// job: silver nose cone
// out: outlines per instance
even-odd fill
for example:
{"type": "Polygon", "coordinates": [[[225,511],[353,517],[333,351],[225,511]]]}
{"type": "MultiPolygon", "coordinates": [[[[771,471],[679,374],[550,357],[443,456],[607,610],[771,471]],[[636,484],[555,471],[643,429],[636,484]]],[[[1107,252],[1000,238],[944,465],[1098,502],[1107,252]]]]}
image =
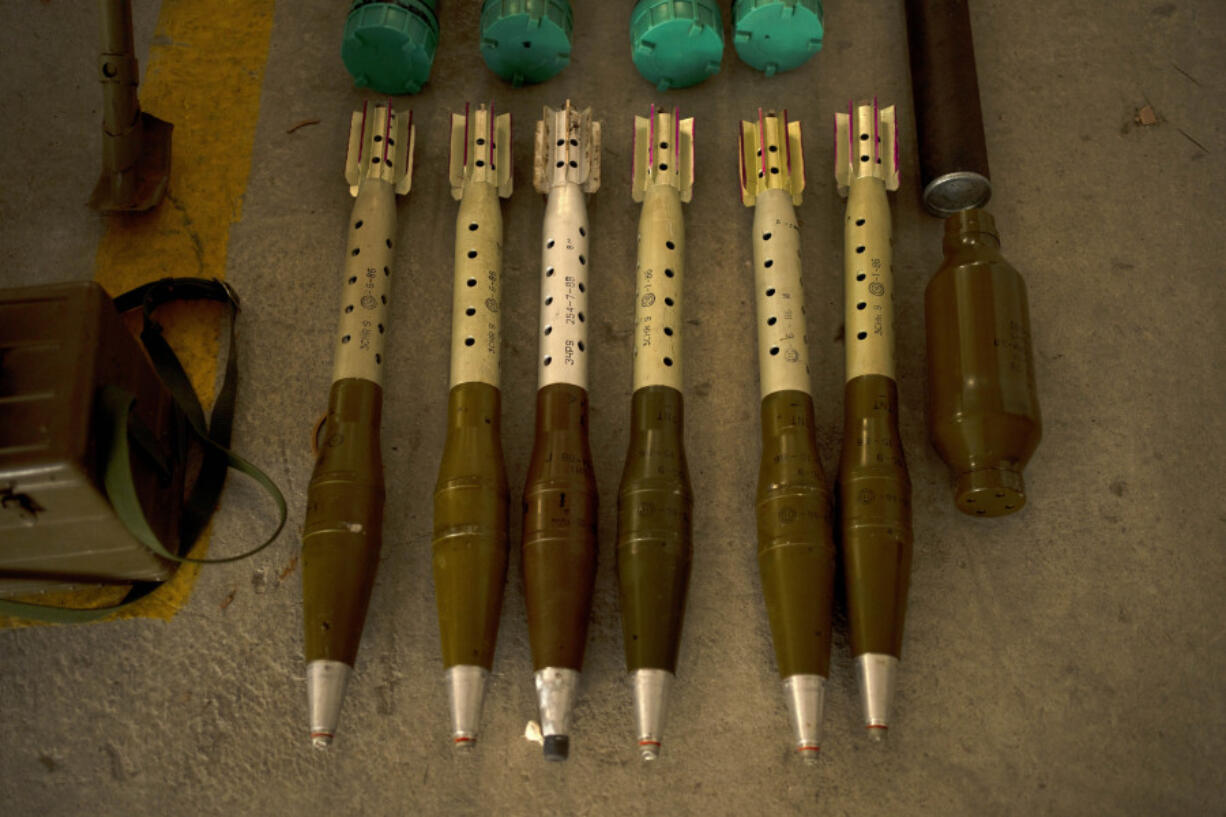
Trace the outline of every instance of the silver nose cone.
{"type": "Polygon", "coordinates": [[[885,740],[890,718],[890,711],[895,691],[898,659],[888,654],[872,653],[865,653],[855,658],[865,724],[870,738],[877,742],[885,740]]]}
{"type": "Polygon", "coordinates": [[[451,720],[454,747],[458,749],[471,748],[477,739],[488,670],[482,667],[473,665],[457,665],[446,670],[445,677],[451,720]]]}
{"type": "Polygon", "coordinates": [[[796,750],[806,763],[814,763],[819,758],[826,678],[815,674],[795,674],[784,679],[783,688],[792,728],[796,750]]]}
{"type": "Polygon", "coordinates": [[[325,749],[332,743],[337,727],[347,685],[353,668],[342,662],[330,660],[317,660],[308,663],[306,672],[311,742],[316,749],[325,749]]]}
{"type": "Polygon", "coordinates": [[[674,677],[672,673],[658,669],[639,669],[630,674],[633,688],[638,745],[641,759],[648,761],[657,759],[659,755],[667,711],[668,697],[674,677]]]}

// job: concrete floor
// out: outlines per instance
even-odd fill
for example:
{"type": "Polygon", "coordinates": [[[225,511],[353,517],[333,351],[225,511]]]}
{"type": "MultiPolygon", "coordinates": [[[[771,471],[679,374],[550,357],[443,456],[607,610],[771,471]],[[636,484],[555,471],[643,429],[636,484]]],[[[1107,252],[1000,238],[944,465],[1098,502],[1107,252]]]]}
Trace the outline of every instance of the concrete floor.
{"type": "MultiPolygon", "coordinates": [[[[324,406],[349,201],[342,177],[347,116],[358,100],[337,55],[343,14],[340,0],[278,3],[242,216],[231,231],[226,276],[243,296],[242,385],[235,444],[279,481],[291,504],[291,523],[277,544],[250,562],[203,570],[188,606],[170,623],[149,620],[0,632],[0,800],[5,814],[628,814],[1226,814],[1226,504],[1223,500],[1226,372],[1220,191],[1226,186],[1226,5],[1214,0],[1092,2],[977,0],[972,5],[997,217],[1008,259],[1028,278],[1045,439],[1026,474],[1030,504],[1018,516],[985,523],[954,510],[944,467],[925,439],[922,290],[940,260],[940,224],[920,210],[902,4],[828,2],[826,49],[801,71],[766,81],[728,50],[719,76],[687,91],[657,94],[633,72],[625,36],[628,3],[579,0],[573,65],[543,87],[510,90],[477,57],[477,3],[443,2],[443,36],[430,86],[411,103],[419,129],[414,191],[401,208],[399,278],[388,345],[385,440],[389,494],[383,559],[337,745],[322,755],[306,743],[299,575],[278,576],[296,554],[311,463],[307,433],[324,406]],[[505,209],[504,439],[513,499],[519,495],[531,443],[541,197],[531,190],[531,130],[542,106],[570,98],[595,107],[606,128],[604,188],[592,199],[592,440],[602,496],[600,569],[571,761],[547,766],[523,729],[535,717],[519,558],[513,553],[482,744],[466,758],[450,753],[429,564],[432,486],[443,443],[454,213],[446,182],[447,115],[467,101],[493,100],[516,115],[516,193],[505,209]],[[829,173],[831,116],[850,98],[874,94],[899,106],[904,186],[894,200],[902,432],[914,486],[915,559],[896,719],[888,746],[870,746],[862,733],[844,621],[837,628],[821,765],[807,769],[792,758],[756,570],[753,513],[758,425],[748,213],[736,197],[735,123],[763,106],[784,106],[807,128],[808,191],[801,209],[819,439],[828,475],[836,466],[841,420],[841,205],[829,173]],[[695,560],[676,692],[662,762],[642,768],[633,749],[614,576],[615,496],[627,440],[636,208],[629,195],[630,118],[656,100],[697,117],[697,188],[686,215],[690,253],[685,309],[688,448],[696,497],[695,560]],[[1142,128],[1132,118],[1148,102],[1160,121],[1142,128]],[[287,136],[286,127],[310,116],[322,122],[287,136]]],[[[0,286],[89,278],[104,221],[83,206],[97,174],[99,107],[92,9],[58,0],[12,3],[0,42],[6,117],[0,128],[0,286]]],[[[214,527],[213,548],[233,551],[266,522],[264,505],[236,479],[214,527]]],[[[158,3],[136,0],[141,56],[153,35],[158,3]]]]}

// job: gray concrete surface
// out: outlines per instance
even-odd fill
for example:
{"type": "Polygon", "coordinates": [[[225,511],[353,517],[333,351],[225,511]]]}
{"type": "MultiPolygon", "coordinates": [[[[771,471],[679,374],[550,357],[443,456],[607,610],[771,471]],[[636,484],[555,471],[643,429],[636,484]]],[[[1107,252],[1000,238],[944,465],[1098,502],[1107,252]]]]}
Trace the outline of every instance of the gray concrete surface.
{"type": "MultiPolygon", "coordinates": [[[[940,224],[920,211],[901,3],[828,2],[826,48],[808,67],[771,81],[755,75],[728,48],[721,75],[698,88],[659,95],[638,78],[626,54],[627,2],[579,0],[574,63],[544,86],[513,91],[487,72],[476,53],[477,2],[444,1],[442,42],[429,88],[412,101],[420,133],[415,190],[401,208],[399,273],[389,345],[385,446],[389,492],[385,549],[356,673],[334,751],[315,754],[306,743],[298,572],[278,578],[296,553],[311,462],[307,433],[325,404],[348,197],[341,178],[347,116],[358,99],[337,56],[343,4],[338,0],[278,3],[242,220],[232,229],[226,275],[243,296],[241,403],[235,442],[279,481],[291,504],[291,524],[278,544],[250,562],[206,570],[177,619],[0,632],[0,811],[10,815],[337,814],[1226,814],[1226,504],[1222,497],[1226,449],[1222,207],[1226,148],[1226,6],[1215,0],[973,2],[988,142],[1006,255],[1029,281],[1045,435],[1028,475],[1030,505],[1016,517],[985,523],[959,515],[924,431],[922,289],[939,262],[940,224]],[[570,763],[547,766],[522,732],[534,713],[519,557],[513,554],[482,744],[467,758],[450,753],[429,567],[430,505],[444,422],[454,212],[445,177],[447,113],[469,101],[493,100],[516,115],[516,194],[506,208],[504,441],[514,498],[522,485],[531,439],[538,234],[544,201],[530,189],[531,129],[541,104],[593,104],[606,125],[605,186],[592,200],[593,444],[602,495],[600,571],[570,763]],[[758,440],[748,213],[736,198],[735,122],[760,106],[786,106],[806,127],[809,188],[801,208],[819,441],[829,474],[836,464],[841,413],[841,206],[829,174],[831,116],[849,97],[873,94],[900,107],[904,187],[894,200],[903,435],[914,485],[915,561],[895,728],[886,747],[868,745],[860,728],[844,621],[837,630],[821,765],[806,769],[791,758],[755,563],[752,507],[758,440]],[[629,408],[635,207],[629,195],[630,118],[655,100],[698,117],[697,190],[686,215],[691,251],[685,306],[689,450],[696,501],[694,570],[676,692],[662,762],[644,769],[633,751],[611,544],[629,408]],[[1136,109],[1151,103],[1159,124],[1135,126],[1136,109]],[[286,127],[309,116],[323,121],[287,136],[286,127]]],[[[0,189],[0,286],[90,277],[102,221],[83,206],[98,171],[99,90],[93,79],[94,18],[88,4],[25,0],[4,4],[0,189]]],[[[234,551],[268,521],[256,494],[235,481],[214,527],[213,548],[234,551]]],[[[158,4],[136,0],[142,54],[152,34],[158,4]]]]}

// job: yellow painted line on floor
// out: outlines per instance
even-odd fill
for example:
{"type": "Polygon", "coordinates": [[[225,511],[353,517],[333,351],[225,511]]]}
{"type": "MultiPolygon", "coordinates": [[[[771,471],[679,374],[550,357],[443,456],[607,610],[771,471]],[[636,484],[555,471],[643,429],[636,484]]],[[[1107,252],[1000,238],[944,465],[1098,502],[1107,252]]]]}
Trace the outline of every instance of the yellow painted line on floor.
{"type": "MultiPolygon", "coordinates": [[[[142,109],[174,125],[170,181],[166,198],[152,213],[136,216],[110,216],[96,255],[94,278],[113,296],[140,284],[170,276],[225,277],[230,226],[239,221],[250,168],[254,136],[274,14],[274,0],[163,0],[139,93],[142,109]]],[[[159,319],[208,411],[212,403],[222,316],[220,304],[173,304],[159,311],[159,319]]],[[[181,565],[170,582],[118,616],[170,619],[189,597],[199,566],[181,565]]],[[[89,607],[117,603],[127,591],[124,587],[40,595],[39,603],[89,607]]],[[[206,530],[190,555],[199,556],[206,552],[210,531],[206,530]]]]}

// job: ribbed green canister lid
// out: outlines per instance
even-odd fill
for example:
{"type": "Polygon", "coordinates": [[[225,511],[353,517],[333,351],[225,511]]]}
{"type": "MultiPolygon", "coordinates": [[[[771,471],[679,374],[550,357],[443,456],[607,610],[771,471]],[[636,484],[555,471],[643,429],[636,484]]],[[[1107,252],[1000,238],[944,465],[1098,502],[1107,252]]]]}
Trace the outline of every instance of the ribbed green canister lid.
{"type": "Polygon", "coordinates": [[[733,7],[733,40],[735,49],[742,60],[769,76],[799,67],[821,48],[824,31],[823,24],[823,9],[821,0],[735,0],[733,7]]]}
{"type": "Polygon", "coordinates": [[[517,86],[542,82],[551,78],[568,65],[570,59],[573,13],[568,0],[485,0],[481,15],[481,53],[488,67],[500,76],[517,86]]]}
{"type": "Polygon", "coordinates": [[[345,26],[342,47],[342,59],[358,86],[371,88],[383,94],[397,95],[417,93],[428,80],[439,38],[439,26],[436,12],[437,0],[395,0],[391,2],[373,2],[369,0],[357,0],[352,4],[345,26]]]}
{"type": "Polygon", "coordinates": [[[661,90],[692,86],[719,72],[724,44],[721,15],[715,0],[638,0],[631,14],[630,33],[633,60],[640,73],[661,90]]]}

